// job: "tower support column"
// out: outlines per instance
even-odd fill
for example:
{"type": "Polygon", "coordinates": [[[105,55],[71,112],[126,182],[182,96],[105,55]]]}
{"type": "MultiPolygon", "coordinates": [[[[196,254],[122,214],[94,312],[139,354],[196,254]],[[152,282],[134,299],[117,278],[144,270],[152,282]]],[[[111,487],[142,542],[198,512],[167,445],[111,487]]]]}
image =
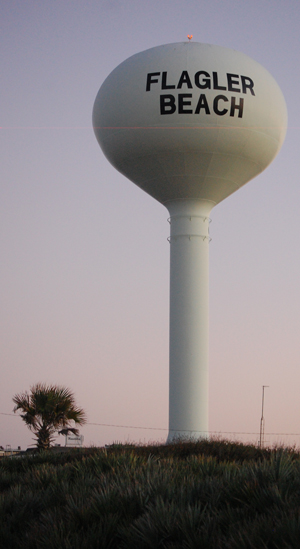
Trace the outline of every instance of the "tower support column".
{"type": "Polygon", "coordinates": [[[174,200],[165,204],[169,211],[171,231],[169,240],[170,244],[170,353],[169,376],[169,429],[168,442],[178,438],[196,438],[208,436],[208,358],[209,336],[209,220],[209,214],[215,203],[203,200],[174,200]]]}

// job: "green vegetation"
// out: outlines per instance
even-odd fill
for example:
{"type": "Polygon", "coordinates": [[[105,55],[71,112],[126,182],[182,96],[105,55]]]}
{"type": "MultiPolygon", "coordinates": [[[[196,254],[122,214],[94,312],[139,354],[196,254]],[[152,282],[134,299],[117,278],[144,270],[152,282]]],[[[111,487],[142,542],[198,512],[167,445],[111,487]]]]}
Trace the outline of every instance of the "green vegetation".
{"type": "Polygon", "coordinates": [[[70,427],[73,420],[75,424],[83,425],[86,421],[85,412],[76,406],[74,395],[69,389],[54,385],[48,385],[39,383],[31,387],[30,394],[26,392],[13,396],[13,401],[15,405],[14,412],[21,411],[21,416],[28,428],[34,433],[37,440],[37,447],[44,450],[49,448],[53,441],[55,432],[62,428],[61,433],[65,434],[69,431],[78,435],[78,429],[70,427]]]}
{"type": "Polygon", "coordinates": [[[300,548],[300,454],[294,449],[265,449],[219,440],[195,442],[184,441],[169,445],[136,446],[116,444],[104,449],[72,449],[64,452],[44,451],[27,457],[4,458],[0,459],[0,545],[2,549],[101,549],[125,548],[136,549],[265,549],[300,548]]]}

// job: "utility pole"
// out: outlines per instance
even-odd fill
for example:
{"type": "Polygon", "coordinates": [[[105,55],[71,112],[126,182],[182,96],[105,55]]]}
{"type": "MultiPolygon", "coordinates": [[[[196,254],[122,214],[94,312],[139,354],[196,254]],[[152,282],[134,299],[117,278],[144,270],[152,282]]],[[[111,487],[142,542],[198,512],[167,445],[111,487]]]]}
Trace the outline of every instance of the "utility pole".
{"type": "Polygon", "coordinates": [[[269,386],[262,385],[262,413],[260,423],[260,434],[259,447],[262,448],[263,448],[264,444],[264,392],[265,388],[268,388],[269,386]]]}

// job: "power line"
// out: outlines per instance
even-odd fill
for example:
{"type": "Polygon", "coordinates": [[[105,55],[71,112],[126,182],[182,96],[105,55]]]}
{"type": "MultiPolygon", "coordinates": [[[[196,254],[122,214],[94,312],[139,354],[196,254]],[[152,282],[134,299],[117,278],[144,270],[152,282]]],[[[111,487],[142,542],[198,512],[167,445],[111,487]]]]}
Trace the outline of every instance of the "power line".
{"type": "MultiPolygon", "coordinates": [[[[86,425],[91,425],[107,427],[128,428],[132,429],[151,430],[169,431],[184,432],[189,432],[191,433],[196,432],[200,431],[184,429],[186,430],[175,429],[171,429],[158,427],[145,427],[137,426],[121,425],[113,424],[93,423],[87,422],[86,425]]],[[[247,432],[225,431],[213,431],[202,431],[203,433],[218,434],[228,434],[249,435],[259,435],[259,432],[247,432]]],[[[300,433],[276,433],[268,432],[264,434],[270,436],[300,436],[300,433]]]]}
{"type": "MultiPolygon", "coordinates": [[[[84,425],[89,425],[105,427],[110,427],[128,429],[150,430],[159,431],[166,431],[187,432],[194,433],[200,431],[184,429],[186,430],[175,429],[171,429],[159,427],[150,427],[138,426],[101,423],[92,422],[88,422],[84,425]]],[[[247,432],[225,431],[213,431],[203,431],[201,432],[210,434],[243,435],[253,435],[257,436],[260,434],[257,432],[247,432]]],[[[284,433],[268,432],[264,435],[273,436],[300,436],[300,433],[284,433]]],[[[17,417],[21,417],[15,414],[7,413],[0,412],[0,415],[17,417]]]]}
{"type": "Polygon", "coordinates": [[[91,425],[109,427],[127,428],[134,429],[151,430],[155,430],[168,431],[168,429],[159,427],[160,428],[152,427],[145,427],[135,426],[121,425],[111,424],[93,423],[87,422],[86,425],[91,425]]]}

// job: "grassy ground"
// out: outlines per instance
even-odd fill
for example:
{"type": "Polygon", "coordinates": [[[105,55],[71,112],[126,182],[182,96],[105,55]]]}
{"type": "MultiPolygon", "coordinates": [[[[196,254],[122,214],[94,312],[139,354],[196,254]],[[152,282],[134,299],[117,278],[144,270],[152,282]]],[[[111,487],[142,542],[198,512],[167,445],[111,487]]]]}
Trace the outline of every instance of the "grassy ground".
{"type": "Polygon", "coordinates": [[[217,440],[155,446],[114,445],[105,449],[75,449],[62,453],[46,452],[27,457],[0,459],[0,549],[97,549],[104,548],[161,549],[229,549],[300,548],[300,453],[293,449],[261,450],[257,447],[217,440]]]}

